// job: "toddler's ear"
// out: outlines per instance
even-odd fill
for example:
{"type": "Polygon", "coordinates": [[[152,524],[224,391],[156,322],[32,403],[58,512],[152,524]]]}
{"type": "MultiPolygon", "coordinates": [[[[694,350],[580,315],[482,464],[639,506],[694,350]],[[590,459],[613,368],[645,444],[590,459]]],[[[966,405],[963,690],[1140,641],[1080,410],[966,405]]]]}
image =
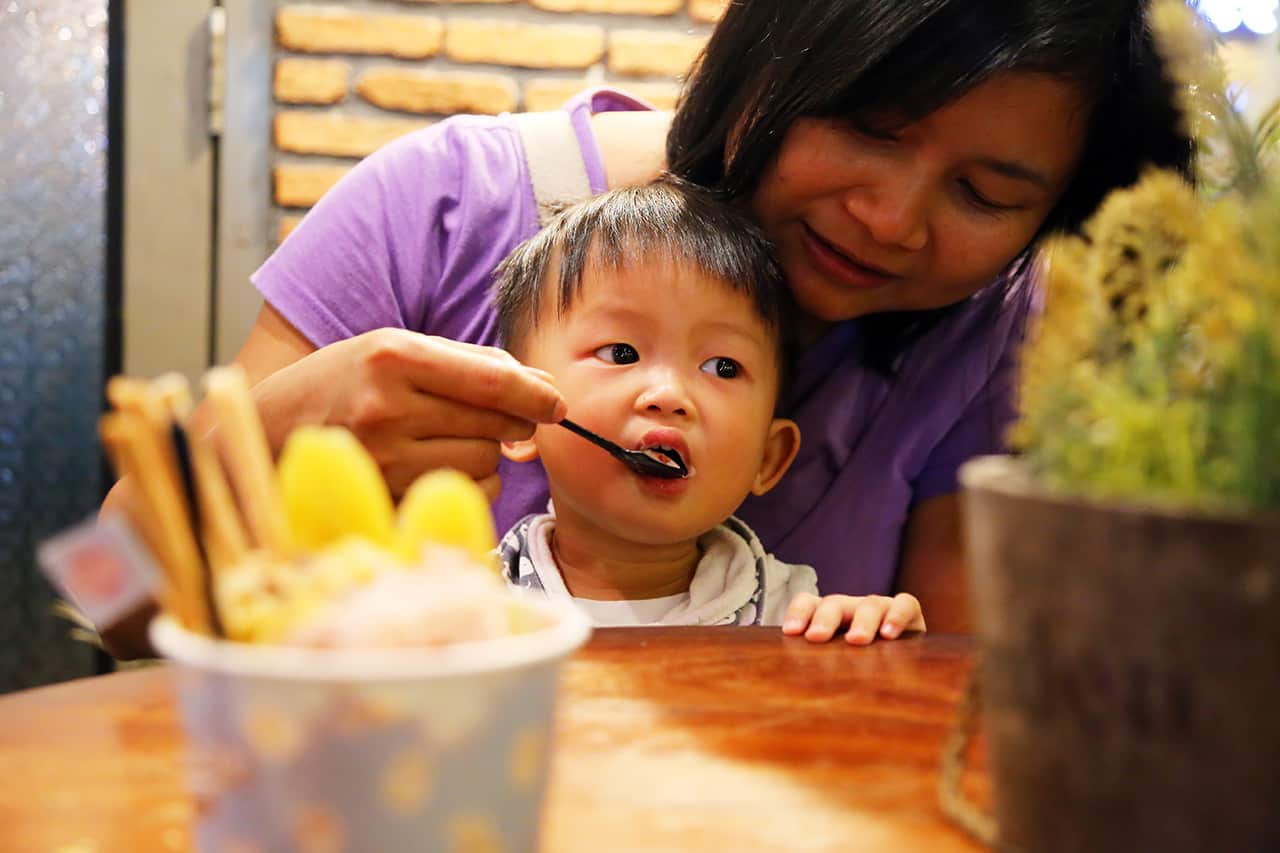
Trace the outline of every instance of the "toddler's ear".
{"type": "Polygon", "coordinates": [[[525,440],[510,442],[501,442],[501,452],[504,457],[515,462],[529,462],[538,458],[538,451],[535,441],[531,438],[525,440]]]}
{"type": "Polygon", "coordinates": [[[754,495],[763,495],[775,486],[791,465],[799,449],[801,440],[799,427],[794,421],[787,419],[774,419],[771,423],[760,468],[751,490],[754,495]]]}

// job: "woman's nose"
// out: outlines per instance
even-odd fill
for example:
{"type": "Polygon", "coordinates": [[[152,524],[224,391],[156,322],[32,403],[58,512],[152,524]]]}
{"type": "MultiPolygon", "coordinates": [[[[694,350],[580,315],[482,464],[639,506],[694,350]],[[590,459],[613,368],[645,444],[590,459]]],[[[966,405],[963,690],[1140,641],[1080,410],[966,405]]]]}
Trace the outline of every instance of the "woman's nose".
{"type": "Polygon", "coordinates": [[[869,235],[877,244],[913,252],[923,249],[928,243],[927,202],[927,190],[921,180],[886,181],[875,185],[856,187],[845,194],[845,206],[848,213],[865,227],[869,235]]]}
{"type": "Polygon", "coordinates": [[[686,417],[695,416],[695,408],[685,385],[675,373],[669,370],[656,370],[650,372],[643,388],[637,396],[635,402],[635,407],[638,412],[686,417]]]}

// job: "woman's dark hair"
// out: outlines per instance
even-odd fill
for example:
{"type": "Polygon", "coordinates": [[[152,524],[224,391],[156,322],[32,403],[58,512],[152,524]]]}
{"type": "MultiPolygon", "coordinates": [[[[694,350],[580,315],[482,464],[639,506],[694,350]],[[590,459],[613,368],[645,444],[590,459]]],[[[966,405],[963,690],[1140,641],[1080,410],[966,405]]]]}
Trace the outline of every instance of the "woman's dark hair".
{"type": "MultiPolygon", "coordinates": [[[[1187,171],[1192,147],[1180,130],[1173,86],[1166,80],[1146,19],[1147,0],[733,0],[712,36],[681,98],[667,141],[667,166],[673,173],[737,199],[750,199],[793,122],[801,117],[882,119],[887,115],[904,124],[923,117],[1001,72],[1026,71],[1060,76],[1080,86],[1092,109],[1085,150],[1072,182],[1037,234],[1078,228],[1110,190],[1131,184],[1147,163],[1187,171]],[[732,158],[725,157],[730,136],[735,140],[732,158]]],[[[886,375],[914,341],[955,307],[874,315],[861,320],[867,363],[886,375]]],[[[1025,263],[1026,250],[1014,262],[1025,263]]]]}
{"type": "Polygon", "coordinates": [[[541,231],[515,248],[495,271],[494,298],[502,344],[516,353],[536,323],[544,300],[553,298],[561,314],[570,309],[590,268],[614,270],[662,256],[689,265],[747,297],[777,342],[780,392],[785,383],[791,347],[791,301],[783,273],[766,236],[745,210],[722,200],[704,188],[667,175],[654,183],[614,190],[563,209],[541,231]],[[556,280],[549,280],[548,271],[559,268],[556,280]]]}

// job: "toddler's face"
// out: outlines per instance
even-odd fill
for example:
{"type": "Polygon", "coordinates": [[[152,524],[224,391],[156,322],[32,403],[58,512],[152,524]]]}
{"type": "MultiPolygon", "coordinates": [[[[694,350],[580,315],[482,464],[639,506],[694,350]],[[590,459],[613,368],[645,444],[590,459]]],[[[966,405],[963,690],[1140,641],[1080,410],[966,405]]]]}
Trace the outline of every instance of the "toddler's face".
{"type": "Polygon", "coordinates": [[[626,448],[666,447],[677,450],[690,469],[688,478],[670,480],[637,475],[605,453],[559,426],[539,426],[533,440],[547,470],[558,515],[570,511],[613,535],[642,544],[668,544],[698,536],[732,514],[749,492],[767,490],[787,467],[798,444],[794,424],[772,418],[779,381],[775,337],[755,311],[751,298],[691,267],[661,258],[618,271],[589,267],[581,291],[567,313],[557,318],[552,279],[537,327],[529,336],[520,357],[524,362],[552,373],[568,405],[568,417],[626,448]]]}

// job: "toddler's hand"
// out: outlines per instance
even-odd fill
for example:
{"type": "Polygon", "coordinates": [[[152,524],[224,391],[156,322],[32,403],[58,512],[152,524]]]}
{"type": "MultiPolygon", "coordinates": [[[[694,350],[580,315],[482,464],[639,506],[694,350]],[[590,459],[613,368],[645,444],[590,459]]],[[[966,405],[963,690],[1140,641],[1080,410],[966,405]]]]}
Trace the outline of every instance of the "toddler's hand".
{"type": "Polygon", "coordinates": [[[885,639],[896,639],[905,631],[925,631],[926,627],[920,603],[912,594],[901,593],[891,598],[877,595],[867,596],[829,595],[821,597],[806,592],[796,596],[789,605],[782,628],[784,634],[792,635],[803,634],[806,640],[817,643],[829,641],[841,627],[849,626],[844,641],[856,645],[869,645],[878,635],[885,639]]]}

